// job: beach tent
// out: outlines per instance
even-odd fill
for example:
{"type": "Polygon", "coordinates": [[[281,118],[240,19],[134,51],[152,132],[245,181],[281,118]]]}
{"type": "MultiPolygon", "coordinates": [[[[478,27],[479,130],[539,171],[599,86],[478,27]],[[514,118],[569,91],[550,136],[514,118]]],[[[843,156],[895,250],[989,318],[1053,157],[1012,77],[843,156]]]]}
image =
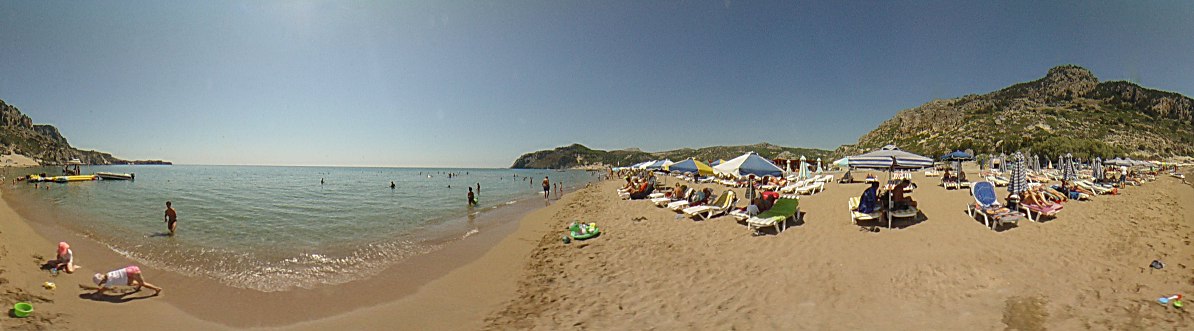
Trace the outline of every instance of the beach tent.
{"type": "Polygon", "coordinates": [[[1020,195],[1028,189],[1027,174],[1027,163],[1024,156],[1019,152],[1013,155],[1013,160],[1010,165],[1011,177],[1008,188],[1009,193],[1020,195]]]}
{"type": "Polygon", "coordinates": [[[750,175],[761,176],[782,176],[783,171],[769,160],[765,159],[753,152],[748,152],[746,154],[724,162],[713,168],[715,173],[738,177],[750,175]]]}
{"type": "Polygon", "coordinates": [[[704,163],[691,158],[686,160],[672,164],[669,167],[670,171],[675,171],[699,174],[703,176],[712,175],[713,173],[713,169],[704,163]]]}
{"type": "Polygon", "coordinates": [[[850,167],[858,168],[888,170],[893,169],[919,169],[933,166],[933,160],[930,158],[904,151],[893,145],[887,145],[880,149],[864,154],[848,157],[850,167]]]}

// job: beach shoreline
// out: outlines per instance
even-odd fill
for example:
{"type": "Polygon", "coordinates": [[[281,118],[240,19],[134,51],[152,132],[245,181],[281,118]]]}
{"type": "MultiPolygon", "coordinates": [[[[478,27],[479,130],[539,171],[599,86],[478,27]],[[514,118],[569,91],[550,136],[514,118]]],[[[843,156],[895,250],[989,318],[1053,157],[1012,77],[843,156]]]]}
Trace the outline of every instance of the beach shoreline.
{"type": "MultiPolygon", "coordinates": [[[[334,319],[339,316],[405,301],[431,284],[458,270],[473,264],[484,255],[499,249],[535,212],[568,199],[569,193],[557,200],[521,199],[516,203],[469,215],[467,223],[476,226],[477,232],[470,231],[466,238],[457,239],[430,253],[417,255],[390,266],[377,275],[346,283],[277,292],[264,292],[227,286],[215,281],[142,266],[149,281],[167,288],[163,296],[114,306],[129,307],[154,306],[156,313],[171,311],[182,320],[192,320],[197,328],[295,328],[304,324],[319,325],[318,320],[334,319]],[[140,304],[149,301],[154,304],[140,304]]],[[[27,219],[16,211],[28,206],[12,206],[10,199],[4,198],[3,208],[13,217],[6,217],[5,222],[30,229],[19,244],[29,252],[15,253],[46,256],[40,247],[52,254],[53,243],[63,238],[72,243],[72,247],[83,260],[84,270],[57,280],[63,283],[54,293],[75,292],[75,283],[85,284],[82,275],[133,263],[126,258],[92,240],[63,228],[27,219]]],[[[422,302],[415,302],[403,310],[411,313],[408,320],[388,318],[384,320],[408,323],[422,319],[421,315],[435,315],[434,310],[458,310],[462,308],[437,309],[422,302]]],[[[61,307],[67,324],[78,319],[75,315],[89,315],[75,311],[87,308],[88,300],[75,299],[61,307]]],[[[512,289],[513,280],[510,276],[499,279],[469,279],[473,283],[492,285],[506,281],[512,289]]],[[[5,269],[35,269],[3,259],[5,269]]],[[[47,278],[44,270],[34,270],[29,279],[47,278]]],[[[27,280],[25,289],[41,291],[32,280],[27,280]]],[[[511,272],[520,268],[519,262],[507,268],[511,272]]],[[[447,323],[439,326],[453,328],[459,324],[447,323]]],[[[467,301],[454,305],[468,307],[472,304],[467,301]]],[[[479,308],[477,322],[486,310],[479,308]]],[[[444,321],[462,321],[456,317],[444,321]]],[[[501,268],[501,264],[486,269],[501,268]]],[[[55,300],[54,307],[63,301],[55,300]]],[[[457,284],[448,288],[461,287],[457,284]]]]}

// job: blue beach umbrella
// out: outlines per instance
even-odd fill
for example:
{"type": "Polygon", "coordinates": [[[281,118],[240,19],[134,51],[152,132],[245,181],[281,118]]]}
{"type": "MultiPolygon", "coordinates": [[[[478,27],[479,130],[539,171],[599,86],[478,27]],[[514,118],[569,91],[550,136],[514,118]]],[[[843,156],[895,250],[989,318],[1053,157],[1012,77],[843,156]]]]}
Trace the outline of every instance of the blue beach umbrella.
{"type": "Polygon", "coordinates": [[[969,161],[974,159],[974,156],[971,155],[962,151],[954,151],[941,157],[941,160],[946,161],[969,161]]]}
{"type": "Polygon", "coordinates": [[[751,175],[760,176],[782,176],[783,170],[770,161],[753,152],[750,152],[743,155],[724,162],[714,167],[715,173],[724,174],[739,177],[751,175]]]}

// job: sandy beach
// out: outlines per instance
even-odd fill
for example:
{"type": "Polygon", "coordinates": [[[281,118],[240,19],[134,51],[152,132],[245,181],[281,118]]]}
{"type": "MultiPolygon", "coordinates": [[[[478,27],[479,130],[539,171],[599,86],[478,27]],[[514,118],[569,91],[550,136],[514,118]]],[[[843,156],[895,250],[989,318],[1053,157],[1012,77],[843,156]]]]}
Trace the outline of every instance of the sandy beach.
{"type": "Polygon", "coordinates": [[[571,245],[560,244],[558,234],[543,235],[528,264],[526,278],[519,283],[518,296],[486,320],[489,329],[786,329],[790,330],[1051,329],[1188,329],[1192,319],[1189,311],[1162,306],[1154,301],[1162,295],[1194,291],[1194,247],[1191,242],[1194,231],[1194,189],[1171,177],[1128,189],[1120,196],[1100,196],[1089,202],[1070,202],[1057,219],[1041,223],[1024,222],[1016,228],[995,232],[964,213],[971,196],[964,190],[946,190],[918,174],[915,194],[925,217],[918,223],[901,223],[877,233],[863,232],[848,217],[845,200],[862,192],[863,184],[832,184],[822,193],[801,198],[803,221],[780,233],[756,237],[730,217],[696,222],[646,202],[619,200],[613,190],[621,184],[609,181],[594,191],[584,191],[571,208],[556,215],[556,228],[575,217],[603,225],[601,238],[571,245]],[[1160,271],[1148,267],[1154,258],[1168,265],[1160,271]]]}
{"type": "MultiPolygon", "coordinates": [[[[236,329],[608,329],[786,329],[809,330],[862,329],[1182,329],[1194,322],[1189,311],[1161,306],[1154,301],[1165,294],[1194,292],[1194,206],[1194,188],[1170,177],[1087,202],[1069,202],[1058,218],[1043,223],[1023,222],[1017,227],[996,232],[966,215],[964,206],[973,199],[964,190],[946,190],[918,174],[916,192],[924,218],[875,233],[863,232],[849,221],[844,201],[862,191],[862,184],[831,184],[824,192],[800,198],[803,221],[778,234],[768,231],[757,237],[729,216],[697,222],[646,202],[620,200],[614,192],[619,181],[600,182],[549,202],[535,201],[535,211],[488,217],[516,217],[517,222],[498,222],[490,229],[430,256],[394,266],[409,272],[390,272],[362,281],[307,290],[267,293],[225,288],[194,278],[148,269],[146,279],[167,289],[159,298],[142,291],[115,299],[93,300],[78,288],[98,266],[129,264],[114,254],[88,254],[81,272],[52,278],[39,267],[59,238],[71,235],[30,223],[5,203],[0,209],[0,299],[7,309],[17,300],[33,301],[36,311],[32,318],[0,318],[3,329],[116,329],[133,323],[142,329],[205,330],[236,329]],[[565,224],[575,219],[600,224],[604,233],[597,238],[565,245],[560,240],[565,224]],[[1160,271],[1147,266],[1155,258],[1167,263],[1160,271]],[[44,280],[59,283],[55,291],[41,289],[44,280]],[[461,263],[442,263],[448,257],[461,263]]],[[[76,251],[105,251],[77,238],[76,251]]],[[[720,193],[725,187],[707,185],[720,193]]]]}

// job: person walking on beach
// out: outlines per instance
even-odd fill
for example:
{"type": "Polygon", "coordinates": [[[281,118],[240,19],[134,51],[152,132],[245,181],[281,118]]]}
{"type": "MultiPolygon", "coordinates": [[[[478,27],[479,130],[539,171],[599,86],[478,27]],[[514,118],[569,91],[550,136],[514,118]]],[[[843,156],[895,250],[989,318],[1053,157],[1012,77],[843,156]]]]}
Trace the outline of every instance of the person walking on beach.
{"type": "Polygon", "coordinates": [[[467,197],[467,201],[470,206],[478,205],[473,191],[471,187],[468,190],[467,197]]]}
{"type": "Polygon", "coordinates": [[[93,275],[93,281],[98,287],[93,294],[103,294],[103,292],[116,286],[133,286],[139,291],[142,286],[155,290],[155,296],[161,293],[162,288],[151,284],[144,281],[139,267],[135,266],[130,266],[112,271],[105,274],[97,273],[93,275]]]}
{"type": "Polygon", "coordinates": [[[166,203],[166,209],[164,215],[164,221],[168,223],[168,228],[170,232],[170,237],[175,235],[177,220],[177,215],[176,211],[172,208],[172,204],[169,200],[166,203]]]}
{"type": "Polygon", "coordinates": [[[545,177],[542,183],[542,187],[544,192],[544,195],[545,199],[549,199],[551,191],[551,185],[548,176],[545,176],[545,177]]]}

